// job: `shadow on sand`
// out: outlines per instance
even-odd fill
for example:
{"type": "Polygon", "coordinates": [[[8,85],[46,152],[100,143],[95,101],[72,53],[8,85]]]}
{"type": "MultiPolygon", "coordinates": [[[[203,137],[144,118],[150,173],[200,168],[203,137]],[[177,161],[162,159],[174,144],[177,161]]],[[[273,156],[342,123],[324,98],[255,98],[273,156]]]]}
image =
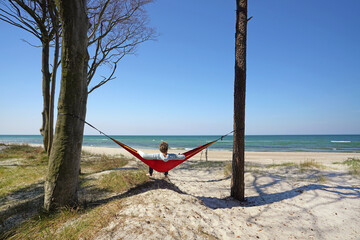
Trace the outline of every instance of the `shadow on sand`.
{"type": "MultiPolygon", "coordinates": [[[[98,200],[94,200],[83,203],[85,208],[94,208],[112,201],[137,195],[149,191],[159,189],[166,189],[171,190],[180,194],[190,195],[202,201],[204,205],[211,209],[219,209],[238,207],[250,207],[267,205],[296,197],[305,192],[320,190],[333,193],[336,197],[332,196],[331,201],[337,201],[346,198],[360,198],[360,187],[356,186],[333,186],[322,184],[310,184],[288,190],[275,193],[265,193],[267,188],[272,186],[285,179],[280,176],[268,174],[267,177],[271,176],[271,181],[266,184],[260,184],[255,174],[252,186],[256,191],[258,195],[247,197],[244,202],[240,202],[230,197],[223,198],[196,196],[182,191],[173,183],[166,179],[151,179],[145,183],[132,188],[125,192],[98,200]]],[[[38,183],[15,191],[6,197],[6,199],[18,199],[21,204],[13,204],[6,208],[0,209],[0,240],[2,233],[12,227],[20,224],[34,215],[41,207],[43,203],[43,183],[38,183]],[[22,218],[14,224],[13,218],[22,218]],[[20,202],[20,200],[29,197],[27,201],[20,202]]],[[[208,180],[208,183],[228,180],[229,176],[225,178],[208,180]]],[[[0,199],[1,206],[7,201],[0,199]]],[[[102,191],[99,189],[93,189],[92,191],[102,191]]]]}

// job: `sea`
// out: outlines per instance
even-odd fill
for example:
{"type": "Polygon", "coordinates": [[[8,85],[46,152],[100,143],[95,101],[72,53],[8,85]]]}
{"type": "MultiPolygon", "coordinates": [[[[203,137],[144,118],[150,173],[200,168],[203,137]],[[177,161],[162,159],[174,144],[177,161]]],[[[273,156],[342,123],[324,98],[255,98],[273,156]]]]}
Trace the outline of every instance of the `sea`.
{"type": "MultiPolygon", "coordinates": [[[[245,151],[264,152],[333,152],[360,153],[360,135],[247,135],[245,138],[245,151]]],[[[176,136],[172,135],[168,136],[143,136],[113,135],[112,137],[117,140],[136,149],[156,149],[161,141],[165,141],[169,143],[170,150],[188,150],[217,139],[221,136],[212,135],[192,136],[176,136]]],[[[0,143],[7,144],[15,143],[16,144],[42,144],[42,135],[0,135],[0,143]]],[[[119,147],[113,141],[102,135],[84,135],[83,142],[83,146],[106,147],[119,147]]],[[[210,150],[225,150],[232,151],[233,143],[233,136],[230,135],[210,146],[210,150]]]]}

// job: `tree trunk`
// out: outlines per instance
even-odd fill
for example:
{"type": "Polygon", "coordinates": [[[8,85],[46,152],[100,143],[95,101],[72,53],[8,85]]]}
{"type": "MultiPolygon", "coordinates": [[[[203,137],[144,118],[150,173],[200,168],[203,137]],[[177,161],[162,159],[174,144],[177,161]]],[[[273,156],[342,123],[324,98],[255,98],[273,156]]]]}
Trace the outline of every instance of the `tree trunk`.
{"type": "Polygon", "coordinates": [[[45,209],[50,210],[65,206],[75,206],[78,200],[77,195],[78,181],[78,177],[80,165],[80,158],[83,136],[84,122],[73,116],[75,115],[85,120],[87,97],[87,65],[88,61],[87,44],[87,38],[88,22],[86,14],[86,0],[57,0],[56,3],[59,10],[63,34],[61,55],[62,71],[60,93],[58,103],[58,113],[54,139],[49,161],[48,172],[45,184],[45,194],[44,205],[45,209]]]}
{"type": "Polygon", "coordinates": [[[49,41],[43,38],[42,43],[42,86],[43,102],[42,123],[42,127],[40,128],[40,132],[43,137],[43,142],[44,150],[47,151],[48,149],[49,126],[49,107],[50,101],[49,103],[50,97],[50,83],[49,62],[49,41]]]}
{"type": "Polygon", "coordinates": [[[245,192],[244,176],[245,148],[245,104],[246,82],[246,47],[247,25],[247,0],[237,0],[236,28],[235,43],[235,72],[234,95],[234,125],[233,148],[232,171],[233,171],[231,185],[231,196],[236,199],[242,201],[244,200],[245,192]]]}
{"type": "Polygon", "coordinates": [[[57,71],[58,67],[59,49],[60,48],[59,43],[59,31],[58,26],[56,26],[57,28],[55,34],[55,44],[53,70],[51,78],[51,87],[50,98],[49,111],[48,132],[48,139],[47,152],[49,156],[50,154],[53,141],[53,132],[54,112],[54,103],[55,91],[57,71]]]}

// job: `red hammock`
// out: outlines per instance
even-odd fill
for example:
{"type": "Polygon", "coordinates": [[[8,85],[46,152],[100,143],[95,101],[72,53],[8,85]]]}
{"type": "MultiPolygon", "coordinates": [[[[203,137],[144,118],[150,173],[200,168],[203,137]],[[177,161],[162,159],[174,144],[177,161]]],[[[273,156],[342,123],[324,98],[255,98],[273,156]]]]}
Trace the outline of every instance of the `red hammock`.
{"type": "Polygon", "coordinates": [[[185,155],[185,159],[181,160],[170,160],[166,162],[165,162],[161,160],[151,160],[142,158],[135,149],[132,148],[114,139],[98,129],[94,126],[76,115],[68,113],[57,113],[60,115],[64,115],[79,119],[92,128],[96,130],[101,134],[107,137],[122,147],[130,153],[137,158],[142,161],[150,167],[159,172],[166,172],[172,169],[190,158],[211,145],[221,139],[221,140],[226,136],[227,136],[235,131],[234,130],[222,136],[216,140],[213,141],[193,149],[182,154],[185,155]]]}
{"type": "Polygon", "coordinates": [[[174,168],[198,153],[204,149],[208,147],[214,143],[219,140],[219,139],[193,149],[182,154],[185,155],[185,159],[181,160],[170,160],[166,162],[165,162],[161,160],[155,160],[145,159],[140,156],[136,150],[114,139],[110,137],[110,139],[122,147],[127,151],[150,167],[159,172],[166,172],[174,168]]]}

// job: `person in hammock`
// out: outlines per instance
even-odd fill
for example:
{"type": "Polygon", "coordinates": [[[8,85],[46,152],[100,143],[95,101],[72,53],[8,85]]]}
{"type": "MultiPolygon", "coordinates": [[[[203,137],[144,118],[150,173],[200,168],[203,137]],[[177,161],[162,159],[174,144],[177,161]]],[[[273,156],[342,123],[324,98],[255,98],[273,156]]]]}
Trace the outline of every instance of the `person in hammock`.
{"type": "MultiPolygon", "coordinates": [[[[159,146],[160,153],[149,154],[139,151],[138,152],[141,157],[145,159],[160,160],[166,162],[170,160],[181,160],[185,159],[185,155],[181,154],[169,154],[168,151],[168,143],[166,142],[161,142],[159,146]]],[[[149,174],[148,172],[147,176],[152,176],[153,172],[153,170],[150,166],[149,168],[149,174]]],[[[165,177],[168,177],[168,172],[166,172],[164,173],[165,177]]]]}

